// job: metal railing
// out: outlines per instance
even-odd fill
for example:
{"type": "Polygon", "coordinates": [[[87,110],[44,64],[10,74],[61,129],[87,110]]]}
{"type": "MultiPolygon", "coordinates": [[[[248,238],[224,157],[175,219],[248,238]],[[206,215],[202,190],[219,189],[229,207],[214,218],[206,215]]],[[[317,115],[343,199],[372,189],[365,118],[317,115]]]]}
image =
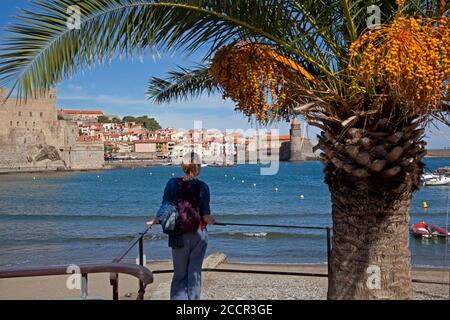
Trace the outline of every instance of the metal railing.
{"type": "MultiPolygon", "coordinates": [[[[91,273],[110,273],[110,283],[112,287],[112,296],[113,300],[119,300],[119,274],[127,274],[136,277],[138,281],[139,288],[137,300],[143,300],[147,285],[153,282],[153,274],[173,273],[173,269],[151,271],[145,267],[144,254],[144,237],[152,227],[148,226],[136,235],[129,243],[126,249],[119,254],[110,264],[97,264],[83,265],[79,266],[83,281],[82,297],[87,298],[87,275],[91,273]],[[123,259],[138,245],[138,265],[122,263],[123,259]]],[[[255,270],[237,269],[203,268],[202,271],[207,272],[232,273],[245,273],[275,275],[304,276],[315,277],[329,277],[332,271],[330,264],[331,244],[331,227],[325,227],[308,226],[290,225],[260,224],[231,223],[216,223],[215,226],[234,226],[276,228],[297,229],[325,231],[326,235],[327,257],[327,273],[294,272],[290,271],[255,270]]],[[[39,276],[66,275],[68,266],[61,266],[59,267],[23,268],[17,269],[0,269],[0,279],[5,278],[34,277],[39,276]]],[[[412,279],[412,282],[425,284],[448,285],[450,294],[450,269],[440,269],[449,271],[449,282],[432,281],[417,279],[412,279]]]]}
{"type": "Polygon", "coordinates": [[[255,227],[278,228],[293,229],[314,230],[318,230],[325,231],[326,233],[327,256],[327,260],[328,274],[331,274],[331,266],[330,262],[331,252],[331,228],[327,226],[327,227],[308,226],[288,225],[261,224],[256,224],[234,223],[217,223],[214,225],[221,226],[240,226],[255,227]]]}
{"type": "MultiPolygon", "coordinates": [[[[143,300],[146,286],[153,282],[153,275],[151,271],[142,265],[119,263],[108,263],[106,264],[93,264],[77,265],[82,278],[81,285],[82,299],[88,299],[88,294],[87,287],[88,281],[88,274],[108,273],[121,274],[126,274],[138,278],[141,285],[138,295],[138,300],[143,300]]],[[[69,265],[65,266],[45,267],[29,267],[9,269],[0,269],[0,279],[15,278],[36,277],[47,276],[68,275],[72,274],[73,265],[69,265]]]]}
{"type": "MultiPolygon", "coordinates": [[[[215,223],[214,226],[247,226],[256,227],[279,228],[299,229],[308,230],[318,230],[326,232],[327,254],[327,260],[328,274],[294,272],[269,271],[265,271],[223,269],[217,269],[203,268],[202,271],[207,272],[224,272],[247,273],[256,273],[263,274],[284,275],[312,276],[321,277],[327,277],[331,272],[330,260],[331,248],[331,227],[302,226],[294,225],[280,225],[250,224],[228,223],[215,223]]],[[[144,266],[145,263],[144,258],[144,238],[151,228],[151,226],[148,226],[134,237],[129,243],[126,249],[117,256],[113,261],[115,263],[120,263],[138,244],[138,253],[139,265],[144,266]]],[[[118,286],[119,278],[117,273],[110,273],[110,282],[113,288],[113,298],[114,300],[118,299],[118,286]]],[[[169,270],[161,270],[153,271],[153,274],[173,273],[172,269],[169,270]]],[[[139,292],[141,292],[143,284],[139,281],[139,292]]]]}
{"type": "MultiPolygon", "coordinates": [[[[327,274],[323,273],[299,272],[283,271],[261,270],[232,269],[208,268],[203,268],[202,271],[207,272],[230,273],[241,273],[256,274],[279,275],[298,276],[321,277],[329,277],[332,272],[330,261],[331,249],[331,227],[306,226],[294,225],[259,224],[233,223],[224,223],[216,222],[213,226],[228,226],[272,228],[300,229],[307,230],[311,230],[326,231],[327,261],[327,274]]],[[[138,256],[140,265],[144,266],[144,238],[151,228],[152,227],[146,227],[143,231],[136,235],[134,239],[129,244],[127,248],[115,259],[112,261],[117,262],[122,261],[133,248],[139,243],[138,256]]],[[[440,285],[447,285],[449,288],[449,299],[450,297],[450,268],[443,267],[435,269],[449,272],[449,281],[436,281],[417,279],[412,279],[413,283],[431,284],[440,285]]],[[[173,269],[168,269],[164,270],[152,270],[153,274],[162,274],[173,273],[173,269]]],[[[112,272],[110,280],[113,287],[118,284],[118,275],[113,273],[112,272]]]]}
{"type": "MultiPolygon", "coordinates": [[[[145,263],[144,260],[144,237],[148,232],[151,228],[151,226],[148,226],[141,232],[136,235],[130,242],[127,248],[119,255],[113,260],[113,263],[120,263],[138,243],[139,249],[139,265],[143,267],[145,263]]],[[[110,283],[113,289],[113,300],[118,300],[118,290],[119,274],[116,272],[112,272],[110,275],[110,283]]],[[[145,284],[139,279],[139,297],[144,295],[145,291],[145,284]]]]}

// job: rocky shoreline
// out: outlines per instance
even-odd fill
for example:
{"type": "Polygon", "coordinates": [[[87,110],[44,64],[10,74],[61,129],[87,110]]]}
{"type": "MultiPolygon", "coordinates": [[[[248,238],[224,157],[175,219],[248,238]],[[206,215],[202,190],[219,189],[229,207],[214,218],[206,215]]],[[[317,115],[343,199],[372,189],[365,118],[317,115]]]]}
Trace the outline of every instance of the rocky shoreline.
{"type": "Polygon", "coordinates": [[[103,171],[119,169],[133,169],[151,167],[160,167],[166,165],[166,162],[144,161],[132,161],[128,162],[114,162],[106,163],[103,167],[99,168],[77,169],[72,169],[64,167],[57,166],[39,167],[24,167],[4,168],[0,168],[0,174],[5,174],[38,173],[61,172],[88,172],[103,171]]]}

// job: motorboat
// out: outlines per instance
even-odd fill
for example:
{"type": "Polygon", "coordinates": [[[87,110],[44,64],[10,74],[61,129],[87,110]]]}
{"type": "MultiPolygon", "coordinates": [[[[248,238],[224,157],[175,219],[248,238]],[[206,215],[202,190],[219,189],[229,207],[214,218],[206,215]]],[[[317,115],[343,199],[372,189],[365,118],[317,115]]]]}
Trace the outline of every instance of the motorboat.
{"type": "Polygon", "coordinates": [[[441,175],[432,173],[430,174],[423,174],[421,178],[422,180],[423,185],[428,186],[439,186],[446,185],[450,184],[450,177],[443,175],[441,175]]]}
{"type": "Polygon", "coordinates": [[[215,163],[208,166],[213,167],[220,168],[229,167],[233,167],[236,165],[232,164],[225,164],[215,163]]]}
{"type": "Polygon", "coordinates": [[[445,229],[432,224],[426,223],[425,221],[421,221],[421,222],[413,224],[411,227],[411,232],[414,236],[424,238],[442,237],[446,237],[450,236],[450,233],[446,230],[445,229]]]}

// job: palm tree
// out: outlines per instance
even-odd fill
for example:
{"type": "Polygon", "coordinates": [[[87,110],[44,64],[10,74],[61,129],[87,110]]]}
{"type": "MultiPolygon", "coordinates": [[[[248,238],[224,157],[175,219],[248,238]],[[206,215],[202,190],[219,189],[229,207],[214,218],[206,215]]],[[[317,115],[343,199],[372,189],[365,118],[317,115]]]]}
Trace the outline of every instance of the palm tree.
{"type": "Polygon", "coordinates": [[[197,66],[180,68],[169,73],[166,79],[151,78],[148,93],[153,100],[160,103],[189,98],[204,93],[219,92],[235,101],[238,110],[262,122],[289,118],[297,114],[303,115],[309,123],[321,129],[318,146],[325,169],[325,179],[331,193],[333,226],[332,258],[328,297],[334,299],[408,299],[412,297],[408,225],[411,196],[418,187],[423,165],[421,160],[425,154],[424,127],[432,121],[444,121],[448,126],[450,64],[449,21],[445,16],[449,2],[440,0],[418,1],[368,0],[73,0],[33,0],[33,9],[23,10],[14,24],[9,26],[0,51],[0,85],[9,85],[21,99],[32,98],[47,91],[64,78],[69,77],[79,69],[123,55],[138,55],[144,50],[179,50],[187,55],[195,51],[204,52],[204,59],[197,66]],[[78,5],[82,14],[80,29],[67,28],[67,8],[72,5],[78,5]],[[368,14],[377,11],[373,4],[380,7],[382,24],[368,29],[368,14]],[[370,284],[372,269],[380,281],[370,284]]]}

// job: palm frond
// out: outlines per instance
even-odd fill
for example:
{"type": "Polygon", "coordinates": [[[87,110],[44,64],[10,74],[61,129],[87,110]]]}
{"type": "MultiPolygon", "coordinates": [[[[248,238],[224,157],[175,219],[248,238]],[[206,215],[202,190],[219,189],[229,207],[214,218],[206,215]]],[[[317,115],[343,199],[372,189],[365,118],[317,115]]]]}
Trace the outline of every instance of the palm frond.
{"type": "Polygon", "coordinates": [[[190,98],[197,97],[205,93],[209,95],[219,91],[220,89],[218,85],[211,76],[209,70],[209,66],[203,66],[199,65],[189,69],[180,67],[176,70],[170,71],[166,79],[162,79],[154,76],[149,82],[147,89],[147,95],[154,103],[162,103],[174,101],[185,100],[190,98]]]}
{"type": "MultiPolygon", "coordinates": [[[[148,0],[32,0],[32,8],[21,12],[16,18],[16,22],[7,28],[6,36],[0,44],[0,85],[16,89],[19,99],[27,99],[49,90],[63,79],[68,78],[83,68],[114,59],[118,55],[139,55],[145,50],[183,50],[187,55],[200,48],[207,48],[203,62],[208,61],[220,47],[238,42],[261,43],[274,47],[275,51],[295,62],[316,78],[322,85],[318,90],[333,92],[333,96],[345,96],[349,86],[346,72],[342,72],[348,64],[348,50],[350,43],[367,29],[367,6],[378,5],[381,9],[383,23],[389,23],[398,14],[395,0],[148,0]],[[73,5],[79,6],[82,14],[80,29],[71,29],[67,27],[68,14],[67,9],[73,5]]],[[[181,69],[180,74],[169,74],[170,81],[154,78],[151,84],[161,93],[151,92],[150,96],[161,97],[161,101],[169,101],[169,97],[186,97],[189,86],[176,80],[187,79],[188,74],[195,75],[189,84],[194,88],[194,79],[203,79],[200,70],[181,69]],[[178,96],[171,88],[180,88],[178,96]]],[[[433,16],[438,14],[446,4],[441,0],[408,0],[403,10],[405,14],[413,16],[433,16]]]]}
{"type": "MultiPolygon", "coordinates": [[[[292,13],[285,1],[277,0],[136,0],[33,0],[33,10],[23,10],[17,18],[17,22],[7,28],[7,35],[0,47],[0,85],[10,85],[17,89],[19,98],[26,98],[48,90],[64,78],[70,77],[80,68],[91,67],[94,63],[112,59],[118,54],[132,55],[146,49],[176,50],[182,48],[189,53],[201,47],[209,48],[206,58],[221,46],[246,39],[251,41],[268,43],[294,55],[300,60],[313,65],[320,65],[319,60],[309,50],[301,50],[287,40],[295,31],[294,25],[298,22],[292,19],[292,13]],[[67,8],[76,4],[81,10],[82,16],[80,29],[69,29],[66,24],[68,19],[67,8]]],[[[323,65],[317,68],[324,72],[328,72],[328,68],[323,65]]]]}

